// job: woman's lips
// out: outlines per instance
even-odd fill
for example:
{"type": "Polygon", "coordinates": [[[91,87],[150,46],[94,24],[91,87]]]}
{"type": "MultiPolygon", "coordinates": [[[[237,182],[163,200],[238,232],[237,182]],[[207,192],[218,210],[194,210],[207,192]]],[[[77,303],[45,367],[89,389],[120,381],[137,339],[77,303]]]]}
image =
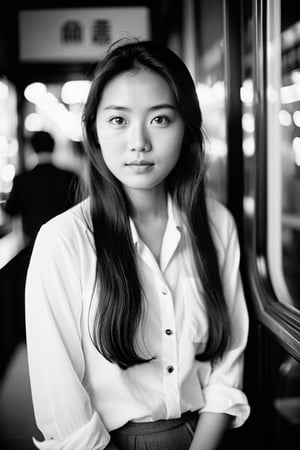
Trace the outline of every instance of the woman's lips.
{"type": "Polygon", "coordinates": [[[154,163],[150,161],[140,160],[134,160],[127,163],[126,164],[126,168],[127,166],[129,170],[136,174],[143,174],[149,172],[151,172],[154,166],[154,163]]]}
{"type": "Polygon", "coordinates": [[[126,163],[127,166],[153,166],[154,164],[153,162],[142,160],[136,160],[126,163]]]}

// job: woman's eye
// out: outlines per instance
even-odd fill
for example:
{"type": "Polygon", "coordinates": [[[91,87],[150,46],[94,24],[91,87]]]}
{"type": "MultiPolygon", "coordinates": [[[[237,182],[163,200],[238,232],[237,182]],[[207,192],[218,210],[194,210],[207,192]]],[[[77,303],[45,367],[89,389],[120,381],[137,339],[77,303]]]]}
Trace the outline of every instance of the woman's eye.
{"type": "Polygon", "coordinates": [[[164,126],[168,125],[170,123],[170,119],[166,116],[158,116],[153,119],[152,119],[151,123],[156,124],[154,125],[164,126]]]}
{"type": "Polygon", "coordinates": [[[126,122],[124,118],[120,117],[114,117],[110,119],[110,122],[114,125],[118,126],[122,126],[126,124],[126,122]]]}

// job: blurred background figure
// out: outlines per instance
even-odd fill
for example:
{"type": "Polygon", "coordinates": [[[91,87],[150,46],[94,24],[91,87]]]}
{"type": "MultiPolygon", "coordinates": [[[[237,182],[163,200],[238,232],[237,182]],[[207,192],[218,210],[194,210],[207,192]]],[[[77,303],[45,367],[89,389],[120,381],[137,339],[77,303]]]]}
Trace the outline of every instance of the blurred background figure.
{"type": "Polygon", "coordinates": [[[29,240],[33,241],[41,225],[53,217],[67,209],[75,204],[76,192],[79,182],[78,175],[71,171],[56,166],[53,161],[53,154],[55,146],[55,141],[52,135],[46,131],[36,131],[30,138],[30,143],[33,150],[37,156],[37,164],[31,169],[17,175],[14,179],[13,186],[4,208],[5,212],[12,217],[21,216],[24,233],[29,240]]]}

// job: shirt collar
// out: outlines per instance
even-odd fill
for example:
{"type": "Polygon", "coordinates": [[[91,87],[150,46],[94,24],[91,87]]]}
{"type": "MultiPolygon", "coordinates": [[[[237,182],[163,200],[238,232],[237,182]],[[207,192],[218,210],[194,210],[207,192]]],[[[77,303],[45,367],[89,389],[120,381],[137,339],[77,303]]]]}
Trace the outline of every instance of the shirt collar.
{"type": "MultiPolygon", "coordinates": [[[[167,204],[168,220],[167,226],[180,231],[181,229],[181,223],[179,219],[179,215],[175,206],[171,196],[168,192],[167,200],[167,204]]],[[[81,205],[83,209],[83,214],[86,220],[87,225],[86,228],[86,233],[92,235],[92,221],[90,215],[90,199],[89,197],[82,201],[81,205]]],[[[132,238],[134,246],[140,244],[140,238],[133,220],[130,216],[129,220],[132,238]]],[[[94,244],[93,247],[94,249],[94,244]]]]}
{"type": "Polygon", "coordinates": [[[139,240],[139,236],[135,225],[133,220],[131,217],[129,218],[131,231],[132,237],[132,238],[134,245],[138,244],[139,240]]]}

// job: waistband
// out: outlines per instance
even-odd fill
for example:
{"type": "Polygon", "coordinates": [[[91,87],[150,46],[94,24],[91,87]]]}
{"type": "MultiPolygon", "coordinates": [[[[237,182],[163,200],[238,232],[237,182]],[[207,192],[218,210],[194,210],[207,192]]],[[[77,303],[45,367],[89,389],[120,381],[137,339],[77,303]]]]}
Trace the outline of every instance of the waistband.
{"type": "Polygon", "coordinates": [[[182,414],[181,418],[161,420],[150,422],[134,422],[130,421],[123,426],[118,429],[111,431],[111,436],[117,435],[122,436],[141,435],[152,434],[169,430],[177,427],[181,425],[186,422],[193,421],[197,422],[199,416],[198,411],[189,411],[182,414]]]}

